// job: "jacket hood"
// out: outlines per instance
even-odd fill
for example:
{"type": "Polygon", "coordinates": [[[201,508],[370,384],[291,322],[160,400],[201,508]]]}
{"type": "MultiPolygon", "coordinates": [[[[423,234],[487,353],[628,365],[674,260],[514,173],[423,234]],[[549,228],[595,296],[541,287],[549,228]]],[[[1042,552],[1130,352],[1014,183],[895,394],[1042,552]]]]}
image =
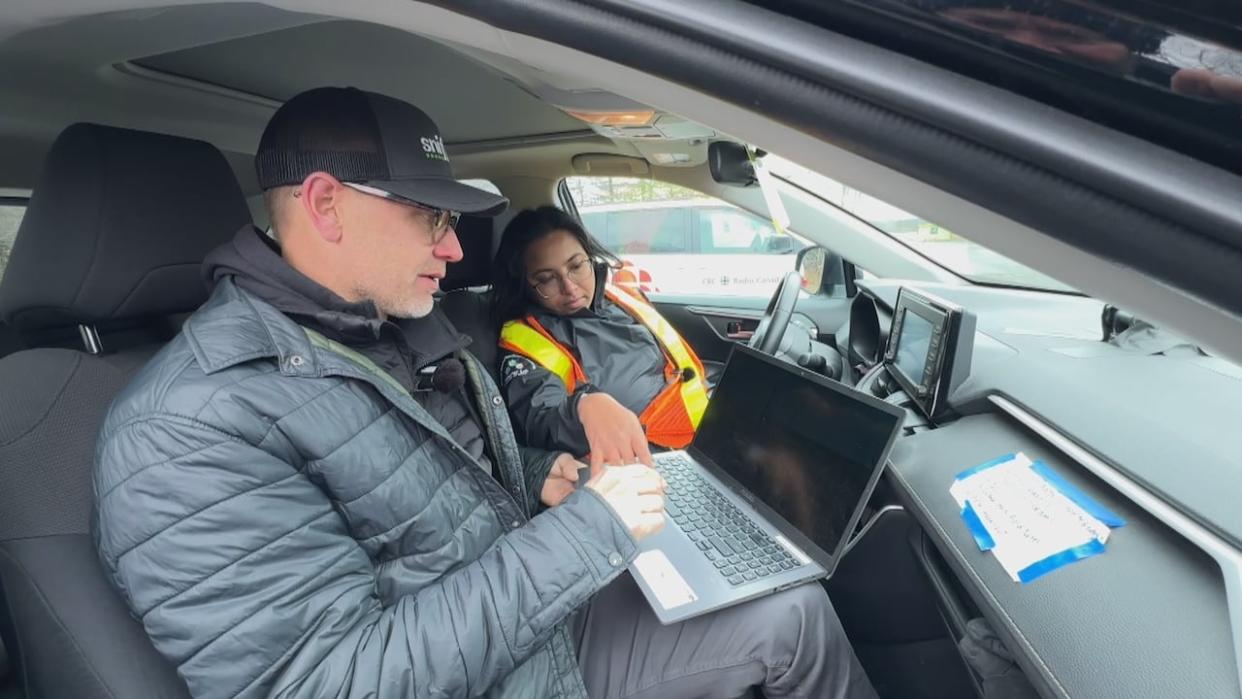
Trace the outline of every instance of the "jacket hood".
{"type": "Polygon", "coordinates": [[[232,240],[209,253],[203,264],[203,274],[208,287],[213,290],[222,279],[231,276],[239,287],[265,301],[288,315],[306,317],[343,339],[373,340],[379,337],[384,322],[373,302],[349,302],[295,269],[282,257],[277,243],[255,227],[249,226],[240,230],[232,240]]]}

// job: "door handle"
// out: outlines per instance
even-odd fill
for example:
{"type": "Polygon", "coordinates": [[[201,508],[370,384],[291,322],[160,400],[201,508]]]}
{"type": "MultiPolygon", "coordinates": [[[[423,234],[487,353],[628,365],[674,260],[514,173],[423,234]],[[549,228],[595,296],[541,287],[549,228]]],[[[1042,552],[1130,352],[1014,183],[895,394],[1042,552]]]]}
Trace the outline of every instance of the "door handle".
{"type": "Polygon", "coordinates": [[[742,341],[751,339],[754,334],[754,330],[742,330],[743,321],[729,321],[726,325],[726,339],[742,341]]]}

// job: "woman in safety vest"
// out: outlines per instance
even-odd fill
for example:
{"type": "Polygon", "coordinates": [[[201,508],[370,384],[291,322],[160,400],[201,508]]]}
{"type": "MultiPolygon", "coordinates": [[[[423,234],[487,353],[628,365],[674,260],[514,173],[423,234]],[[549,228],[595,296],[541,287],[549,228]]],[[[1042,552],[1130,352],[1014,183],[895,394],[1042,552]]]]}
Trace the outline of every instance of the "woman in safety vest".
{"type": "Polygon", "coordinates": [[[520,212],[505,229],[496,259],[492,307],[501,326],[499,364],[502,387],[517,431],[529,446],[565,450],[577,457],[590,456],[591,465],[651,462],[649,443],[662,448],[682,448],[689,444],[709,399],[702,365],[692,349],[634,286],[616,284],[615,271],[622,269],[619,260],[588,234],[576,219],[557,208],[549,206],[520,212]]]}

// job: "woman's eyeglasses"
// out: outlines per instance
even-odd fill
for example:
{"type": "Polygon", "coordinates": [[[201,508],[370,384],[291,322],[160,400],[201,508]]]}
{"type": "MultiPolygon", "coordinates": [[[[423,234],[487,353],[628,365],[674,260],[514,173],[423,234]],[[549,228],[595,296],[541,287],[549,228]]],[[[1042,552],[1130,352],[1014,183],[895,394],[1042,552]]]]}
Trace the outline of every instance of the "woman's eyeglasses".
{"type": "Polygon", "coordinates": [[[585,256],[579,256],[570,261],[563,271],[544,270],[535,275],[531,281],[531,285],[542,299],[548,300],[560,294],[568,287],[570,282],[579,287],[584,288],[591,285],[594,272],[594,268],[589,258],[585,256]]]}

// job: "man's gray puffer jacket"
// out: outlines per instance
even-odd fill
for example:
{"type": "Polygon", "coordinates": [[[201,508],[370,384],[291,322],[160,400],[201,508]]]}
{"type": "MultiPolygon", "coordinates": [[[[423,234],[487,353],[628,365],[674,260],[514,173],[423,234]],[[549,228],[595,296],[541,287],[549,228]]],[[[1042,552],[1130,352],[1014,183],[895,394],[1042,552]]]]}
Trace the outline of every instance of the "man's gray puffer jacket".
{"type": "Polygon", "coordinates": [[[585,697],[566,623],[567,616],[626,567],[636,554],[634,541],[604,500],[581,488],[560,505],[531,518],[553,455],[530,452],[524,464],[496,387],[471,357],[462,354],[501,482],[488,475],[399,385],[363,356],[309,331],[225,279],[204,307],[116,400],[101,431],[95,477],[97,545],[107,573],[162,654],[174,662],[195,696],[434,697],[585,697]]]}

